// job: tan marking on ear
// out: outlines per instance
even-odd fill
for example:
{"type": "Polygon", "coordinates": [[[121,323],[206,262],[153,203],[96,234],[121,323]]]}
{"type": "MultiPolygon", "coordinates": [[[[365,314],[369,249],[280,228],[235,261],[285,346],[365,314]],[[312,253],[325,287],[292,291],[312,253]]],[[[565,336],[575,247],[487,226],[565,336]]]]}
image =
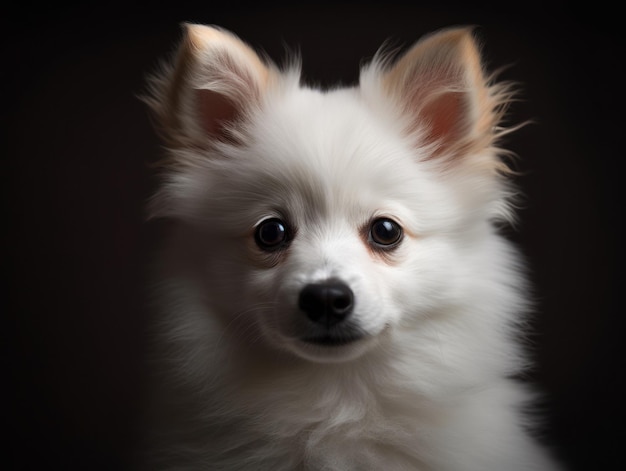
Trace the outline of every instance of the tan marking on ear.
{"type": "MultiPolygon", "coordinates": [[[[477,153],[492,146],[498,135],[496,128],[511,95],[509,88],[490,84],[483,71],[479,48],[473,36],[471,28],[462,27],[442,31],[423,38],[385,72],[382,78],[383,86],[395,99],[410,120],[409,132],[419,131],[422,145],[432,145],[430,159],[442,156],[455,160],[469,153],[477,153]]],[[[491,159],[493,165],[498,163],[491,159]]]]}
{"type": "Polygon", "coordinates": [[[215,27],[193,24],[183,24],[184,35],[172,65],[165,68],[162,74],[153,77],[151,81],[151,95],[146,100],[156,113],[161,134],[169,147],[190,147],[210,145],[213,139],[204,139],[202,132],[214,138],[232,140],[226,128],[238,119],[243,118],[250,107],[259,102],[261,95],[267,87],[275,69],[271,64],[266,65],[256,52],[233,34],[215,27]]]}
{"type": "Polygon", "coordinates": [[[254,68],[257,76],[260,80],[262,87],[267,84],[269,74],[269,70],[253,49],[234,35],[223,30],[213,27],[204,25],[187,23],[185,25],[190,47],[197,55],[210,48],[226,48],[232,52],[236,52],[245,58],[247,65],[254,68]]]}

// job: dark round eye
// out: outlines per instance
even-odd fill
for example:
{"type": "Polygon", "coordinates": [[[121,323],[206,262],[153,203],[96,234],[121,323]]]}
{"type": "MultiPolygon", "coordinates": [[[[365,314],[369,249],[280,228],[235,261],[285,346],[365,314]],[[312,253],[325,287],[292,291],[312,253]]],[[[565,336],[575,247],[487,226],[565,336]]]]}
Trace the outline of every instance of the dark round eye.
{"type": "Polygon", "coordinates": [[[281,220],[277,218],[271,218],[263,221],[257,226],[255,233],[255,241],[260,248],[267,251],[277,250],[283,247],[289,240],[289,233],[287,225],[281,220]]]}
{"type": "Polygon", "coordinates": [[[401,240],[403,233],[401,226],[393,220],[386,218],[381,218],[373,221],[370,227],[369,237],[371,242],[378,246],[385,248],[390,248],[396,245],[401,240]]]}

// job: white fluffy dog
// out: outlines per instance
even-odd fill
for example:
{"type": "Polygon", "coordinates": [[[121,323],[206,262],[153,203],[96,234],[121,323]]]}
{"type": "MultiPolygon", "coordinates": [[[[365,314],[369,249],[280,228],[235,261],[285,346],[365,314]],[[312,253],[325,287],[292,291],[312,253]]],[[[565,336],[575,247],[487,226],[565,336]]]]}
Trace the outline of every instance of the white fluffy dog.
{"type": "Polygon", "coordinates": [[[301,84],[297,60],[282,70],[230,33],[215,27],[189,25],[173,64],[152,80],[149,100],[169,151],[163,166],[163,183],[151,203],[151,217],[173,221],[160,258],[158,293],[161,385],[149,469],[186,470],[332,470],[509,471],[558,469],[545,451],[531,438],[526,408],[533,395],[511,378],[528,366],[519,343],[527,309],[527,287],[515,249],[498,233],[497,226],[512,219],[512,189],[497,141],[507,131],[499,125],[512,93],[484,72],[473,32],[465,28],[448,29],[423,38],[399,58],[381,52],[361,70],[359,86],[321,91],[301,84]]]}

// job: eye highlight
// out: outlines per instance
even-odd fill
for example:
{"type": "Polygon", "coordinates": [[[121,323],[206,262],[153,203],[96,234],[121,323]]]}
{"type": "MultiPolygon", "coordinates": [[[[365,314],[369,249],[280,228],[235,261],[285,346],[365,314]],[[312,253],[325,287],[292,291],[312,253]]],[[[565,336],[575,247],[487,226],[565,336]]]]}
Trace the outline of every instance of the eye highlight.
{"type": "Polygon", "coordinates": [[[391,249],[396,247],[402,239],[403,235],[402,227],[396,222],[388,218],[379,218],[372,221],[370,225],[368,238],[370,243],[376,248],[385,249],[391,249]]]}
{"type": "Polygon", "coordinates": [[[288,225],[279,218],[270,218],[263,221],[256,227],[255,234],[255,242],[262,250],[270,252],[282,249],[288,244],[291,238],[291,232],[288,225]]]}

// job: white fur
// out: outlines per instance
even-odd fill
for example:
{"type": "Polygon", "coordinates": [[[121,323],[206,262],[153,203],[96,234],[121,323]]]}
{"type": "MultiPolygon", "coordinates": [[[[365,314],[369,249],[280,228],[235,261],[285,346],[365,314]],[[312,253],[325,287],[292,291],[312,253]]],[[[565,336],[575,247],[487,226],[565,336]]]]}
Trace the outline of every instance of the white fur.
{"type": "MultiPolygon", "coordinates": [[[[161,394],[149,469],[186,470],[351,470],[490,471],[553,470],[557,467],[531,437],[524,409],[534,396],[511,378],[527,365],[520,343],[527,304],[527,286],[516,251],[498,232],[494,225],[511,217],[511,187],[500,174],[475,163],[494,159],[497,150],[489,144],[449,166],[429,157],[432,146],[415,144],[422,130],[408,132],[406,116],[399,112],[380,84],[382,71],[375,65],[363,71],[360,87],[323,91],[300,86],[297,71],[279,72],[271,66],[271,82],[230,132],[239,138],[234,142],[215,139],[209,146],[173,145],[163,185],[151,205],[153,216],[176,221],[161,258],[158,291],[161,394]],[[298,294],[305,284],[330,278],[343,279],[355,292],[355,318],[367,338],[345,346],[315,347],[298,340],[310,326],[298,308],[298,294]],[[260,253],[253,240],[254,226],[267,217],[287,218],[298,230],[286,253],[276,257],[260,253]],[[359,230],[376,216],[391,217],[404,228],[404,239],[386,259],[372,252],[359,230]]],[[[181,108],[186,120],[194,119],[188,103],[181,108]]]]}

